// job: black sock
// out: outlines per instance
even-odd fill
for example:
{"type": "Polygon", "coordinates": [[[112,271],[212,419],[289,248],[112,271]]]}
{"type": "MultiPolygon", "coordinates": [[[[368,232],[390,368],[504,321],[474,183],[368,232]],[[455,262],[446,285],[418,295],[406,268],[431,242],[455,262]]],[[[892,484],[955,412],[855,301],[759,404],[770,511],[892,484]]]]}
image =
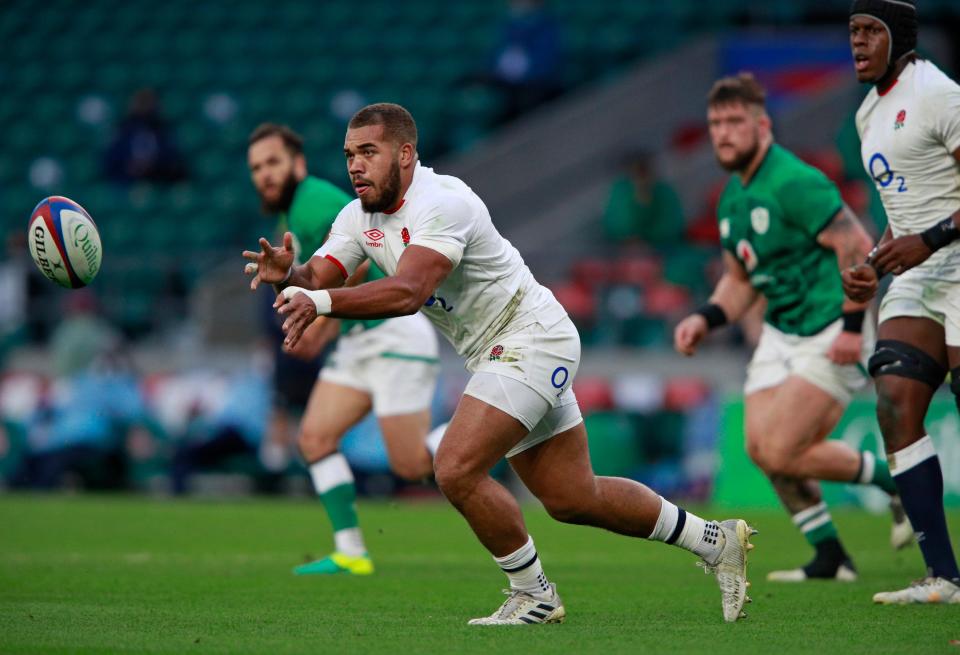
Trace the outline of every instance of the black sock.
{"type": "Polygon", "coordinates": [[[919,441],[893,454],[891,459],[894,464],[891,468],[905,510],[917,535],[917,540],[931,575],[951,580],[960,577],[960,573],[952,548],[946,522],[943,501],[943,478],[939,460],[928,435],[919,441]]]}
{"type": "Polygon", "coordinates": [[[835,576],[838,568],[846,562],[850,568],[854,568],[849,557],[838,538],[830,537],[819,542],[814,545],[816,552],[813,560],[802,568],[808,577],[815,578],[831,578],[835,576]]]}

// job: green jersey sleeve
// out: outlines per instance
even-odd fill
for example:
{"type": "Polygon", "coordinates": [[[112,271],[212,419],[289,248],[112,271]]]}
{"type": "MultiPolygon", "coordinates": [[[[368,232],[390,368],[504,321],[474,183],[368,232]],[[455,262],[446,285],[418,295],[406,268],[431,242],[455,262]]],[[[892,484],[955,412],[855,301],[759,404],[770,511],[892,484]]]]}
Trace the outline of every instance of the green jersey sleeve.
{"type": "Polygon", "coordinates": [[[795,169],[789,179],[784,182],[780,190],[779,199],[784,212],[785,219],[809,237],[816,238],[843,206],[843,201],[836,185],[817,169],[806,165],[795,169]]]}
{"type": "Polygon", "coordinates": [[[351,196],[330,182],[309,176],[298,186],[292,202],[289,213],[286,217],[287,227],[294,235],[299,245],[298,260],[307,261],[319,248],[325,240],[335,219],[343,207],[351,201],[351,196]]]}

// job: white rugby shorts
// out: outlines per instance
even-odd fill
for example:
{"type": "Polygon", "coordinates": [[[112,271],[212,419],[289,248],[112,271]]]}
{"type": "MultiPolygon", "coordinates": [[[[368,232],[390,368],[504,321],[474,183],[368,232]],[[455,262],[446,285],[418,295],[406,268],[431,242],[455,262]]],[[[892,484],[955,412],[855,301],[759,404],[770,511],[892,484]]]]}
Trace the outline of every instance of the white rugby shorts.
{"type": "Polygon", "coordinates": [[[929,318],[944,327],[946,345],[960,347],[960,280],[954,281],[928,277],[926,268],[921,266],[910,270],[903,274],[894,278],[882,300],[879,312],[879,323],[898,317],[910,317],[929,318]]]}
{"type": "Polygon", "coordinates": [[[379,417],[415,413],[431,407],[440,371],[435,333],[425,316],[415,315],[390,319],[375,327],[358,333],[341,336],[335,349],[320,372],[319,377],[321,381],[357,389],[371,396],[374,414],[379,417]]]}
{"type": "Polygon", "coordinates": [[[465,393],[499,409],[520,421],[530,432],[505,455],[509,458],[575,426],[583,421],[572,387],[572,382],[579,366],[581,346],[578,331],[567,316],[547,329],[538,322],[501,335],[467,363],[467,369],[474,374],[466,386],[465,393]]]}
{"type": "Polygon", "coordinates": [[[865,387],[869,379],[867,364],[875,345],[875,330],[872,320],[872,315],[868,313],[863,326],[863,343],[860,363],[848,365],[838,365],[826,357],[830,347],[842,330],[842,320],[838,319],[817,334],[807,337],[783,333],[768,323],[764,323],[759,343],[747,368],[747,375],[744,391],[745,395],[782,384],[791,375],[796,375],[824,390],[845,406],[849,403],[855,392],[865,387]]]}

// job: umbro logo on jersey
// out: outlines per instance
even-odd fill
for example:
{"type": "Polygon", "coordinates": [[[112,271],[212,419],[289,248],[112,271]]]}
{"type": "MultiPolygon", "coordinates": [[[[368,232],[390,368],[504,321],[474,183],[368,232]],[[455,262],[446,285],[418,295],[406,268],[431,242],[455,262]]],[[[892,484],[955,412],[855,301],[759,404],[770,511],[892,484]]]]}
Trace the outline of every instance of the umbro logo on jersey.
{"type": "Polygon", "coordinates": [[[370,247],[379,248],[383,247],[383,243],[381,242],[385,235],[381,230],[374,228],[375,229],[368,230],[363,233],[365,237],[367,237],[366,245],[370,247]]]}
{"type": "Polygon", "coordinates": [[[897,115],[895,120],[894,129],[897,130],[901,129],[904,125],[906,117],[906,110],[900,110],[897,115]]]}

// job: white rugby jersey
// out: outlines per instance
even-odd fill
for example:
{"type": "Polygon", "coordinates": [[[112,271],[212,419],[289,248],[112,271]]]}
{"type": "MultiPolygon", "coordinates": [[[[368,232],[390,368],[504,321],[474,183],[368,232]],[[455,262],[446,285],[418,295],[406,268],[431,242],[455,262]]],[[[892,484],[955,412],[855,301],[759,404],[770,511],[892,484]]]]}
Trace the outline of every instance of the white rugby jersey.
{"type": "Polygon", "coordinates": [[[536,281],[516,249],[496,231],[484,202],[459,178],[438,174],[417,162],[411,184],[399,209],[389,214],[364,212],[358,198],[343,208],[332,226],[328,240],[315,254],[337,262],[347,275],[368,257],[389,275],[395,274],[399,259],[408,245],[422,246],[440,252],[452,262],[453,270],[421,309],[461,355],[473,358],[507,329],[523,327],[537,321],[548,328],[566,317],[565,311],[550,291],[536,281]]]}
{"type": "MultiPolygon", "coordinates": [[[[857,113],[856,120],[864,166],[879,191],[893,235],[897,237],[921,232],[960,209],[960,165],[952,155],[960,146],[960,86],[929,61],[918,59],[904,69],[893,86],[881,96],[875,86],[868,93],[857,113]]],[[[960,241],[938,251],[923,266],[931,269],[949,259],[955,264],[950,267],[955,273],[960,263],[960,241]]]]}

